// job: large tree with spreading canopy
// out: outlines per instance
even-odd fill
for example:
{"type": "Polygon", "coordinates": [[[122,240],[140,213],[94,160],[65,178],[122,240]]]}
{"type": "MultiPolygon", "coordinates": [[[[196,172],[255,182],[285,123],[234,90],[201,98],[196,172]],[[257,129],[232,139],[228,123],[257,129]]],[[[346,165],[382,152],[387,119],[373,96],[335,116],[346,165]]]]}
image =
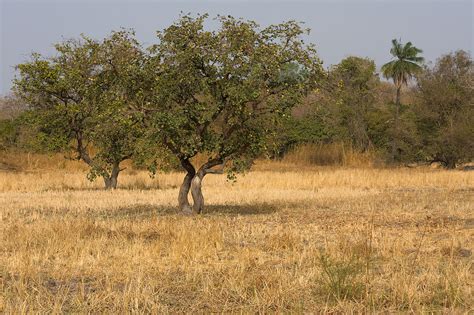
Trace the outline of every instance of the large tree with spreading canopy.
{"type": "Polygon", "coordinates": [[[45,151],[68,151],[74,153],[74,157],[85,162],[91,168],[87,178],[92,180],[98,176],[103,177],[106,188],[116,188],[117,178],[121,169],[120,163],[133,156],[136,148],[135,143],[142,133],[139,115],[131,115],[127,108],[140,99],[137,96],[138,80],[145,58],[143,51],[131,32],[121,31],[113,33],[102,41],[97,41],[84,36],[79,39],[67,40],[56,45],[56,56],[46,57],[34,53],[31,60],[17,66],[19,74],[14,82],[14,91],[29,106],[27,114],[29,126],[35,128],[40,142],[45,151]]]}
{"type": "Polygon", "coordinates": [[[220,26],[214,30],[206,30],[207,15],[192,17],[186,14],[175,23],[158,34],[159,42],[151,48],[151,54],[145,73],[154,79],[144,82],[153,82],[152,87],[144,89],[146,98],[137,109],[144,113],[151,129],[150,136],[158,146],[164,146],[169,153],[176,157],[186,172],[178,197],[179,207],[185,213],[200,213],[205,205],[201,189],[202,181],[207,174],[227,172],[230,177],[249,168],[253,160],[263,152],[275,126],[282,117],[309,92],[313,89],[323,75],[321,64],[313,46],[305,44],[302,38],[306,31],[299,23],[292,21],[263,28],[251,21],[246,21],[228,16],[218,16],[216,20],[220,26]],[[206,156],[207,160],[201,165],[193,165],[192,158],[199,154],[206,156]],[[192,208],[187,198],[190,189],[194,203],[192,208]]]}

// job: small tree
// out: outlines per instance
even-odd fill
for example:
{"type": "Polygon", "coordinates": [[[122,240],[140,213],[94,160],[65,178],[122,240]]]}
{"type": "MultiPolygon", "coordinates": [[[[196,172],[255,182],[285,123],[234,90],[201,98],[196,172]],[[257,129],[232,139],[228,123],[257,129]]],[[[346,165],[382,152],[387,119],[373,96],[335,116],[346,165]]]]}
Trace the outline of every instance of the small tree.
{"type": "Polygon", "coordinates": [[[154,128],[154,139],[168,149],[179,161],[187,173],[181,186],[178,199],[180,209],[185,212],[195,211],[199,213],[203,210],[204,202],[201,187],[204,176],[211,173],[222,173],[225,166],[230,179],[234,174],[250,167],[254,159],[262,153],[275,125],[315,84],[321,74],[321,66],[313,47],[305,45],[300,36],[305,32],[298,23],[292,21],[262,29],[255,23],[227,17],[217,17],[221,27],[216,31],[204,30],[206,15],[195,18],[186,15],[158,35],[160,42],[152,48],[153,56],[149,64],[149,73],[155,80],[148,106],[142,108],[154,128]],[[208,161],[196,168],[190,159],[200,153],[208,156],[208,161]],[[188,200],[188,193],[190,188],[194,204],[192,209],[188,200]]]}
{"type": "Polygon", "coordinates": [[[433,68],[426,68],[418,81],[418,105],[416,109],[419,131],[422,136],[423,150],[428,159],[442,163],[446,168],[455,168],[457,163],[474,159],[474,91],[473,87],[474,79],[474,69],[471,56],[466,51],[458,51],[454,53],[442,56],[433,68]]]}
{"type": "Polygon", "coordinates": [[[99,176],[103,177],[106,188],[116,188],[121,162],[132,157],[135,149],[134,143],[141,134],[139,117],[130,115],[126,110],[133,100],[140,101],[132,87],[143,61],[143,54],[132,33],[126,31],[116,32],[100,43],[84,36],[79,40],[68,40],[55,46],[58,55],[50,58],[45,58],[38,54],[34,54],[31,61],[17,66],[20,75],[14,81],[14,88],[19,97],[31,106],[28,113],[30,124],[38,127],[38,135],[46,151],[71,149],[75,152],[76,158],[88,164],[90,168],[88,178],[92,180],[99,176]]]}
{"type": "Polygon", "coordinates": [[[399,41],[393,38],[392,43],[392,47],[390,52],[395,59],[383,65],[381,69],[384,76],[393,80],[396,87],[395,111],[394,128],[394,135],[392,143],[392,160],[399,160],[400,156],[397,152],[399,146],[398,142],[400,134],[400,110],[401,104],[400,100],[402,87],[408,84],[409,80],[418,72],[422,70],[421,64],[424,60],[424,58],[418,55],[423,51],[416,47],[410,42],[408,42],[404,45],[399,41]]]}

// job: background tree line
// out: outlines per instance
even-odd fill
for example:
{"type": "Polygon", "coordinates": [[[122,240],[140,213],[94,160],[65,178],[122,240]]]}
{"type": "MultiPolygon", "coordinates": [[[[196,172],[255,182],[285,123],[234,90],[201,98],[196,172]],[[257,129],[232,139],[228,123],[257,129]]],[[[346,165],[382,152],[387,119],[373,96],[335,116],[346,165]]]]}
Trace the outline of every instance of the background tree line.
{"type": "Polygon", "coordinates": [[[293,21],[262,28],[254,22],[228,17],[217,17],[221,27],[213,32],[205,29],[206,14],[198,17],[184,16],[159,34],[157,44],[143,48],[130,30],[118,31],[99,41],[84,36],[57,44],[55,56],[49,57],[33,54],[30,61],[17,66],[18,74],[14,82],[13,95],[1,99],[0,146],[1,150],[16,149],[39,152],[63,152],[70,158],[81,160],[90,167],[88,178],[102,177],[107,188],[116,188],[122,162],[128,159],[153,171],[180,167],[186,171],[179,197],[180,208],[184,211],[192,211],[187,196],[190,189],[194,200],[194,211],[201,212],[203,205],[201,182],[206,174],[226,171],[230,178],[250,167],[254,159],[260,157],[280,158],[294,147],[302,144],[344,142],[361,152],[374,151],[390,163],[425,162],[436,161],[451,169],[460,163],[472,160],[474,151],[473,66],[470,53],[459,51],[442,56],[432,65],[424,65],[421,50],[412,45],[394,40],[391,54],[395,58],[382,67],[382,73],[390,82],[380,78],[373,60],[354,56],[348,57],[325,71],[312,45],[306,45],[300,37],[307,31],[293,21]],[[204,154],[208,159],[203,165],[193,165],[192,160],[197,154],[204,154]]]}
{"type": "Polygon", "coordinates": [[[472,59],[469,53],[461,50],[441,56],[434,65],[424,65],[410,73],[414,80],[403,79],[393,84],[380,78],[373,60],[354,56],[348,57],[329,69],[324,85],[310,94],[305,101],[294,108],[292,114],[281,126],[272,156],[281,157],[292,148],[302,143],[327,143],[342,142],[350,145],[359,152],[374,150],[388,163],[424,163],[439,162],[447,168],[454,168],[457,164],[472,161],[474,154],[474,76],[472,59]],[[404,86],[403,81],[409,83],[404,86]]]}

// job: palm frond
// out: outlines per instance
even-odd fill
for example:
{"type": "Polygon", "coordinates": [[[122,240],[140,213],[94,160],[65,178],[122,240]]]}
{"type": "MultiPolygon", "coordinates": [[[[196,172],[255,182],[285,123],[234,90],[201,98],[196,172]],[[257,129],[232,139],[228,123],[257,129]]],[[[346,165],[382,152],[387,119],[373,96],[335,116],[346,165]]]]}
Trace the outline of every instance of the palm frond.
{"type": "Polygon", "coordinates": [[[403,50],[403,48],[401,44],[397,39],[393,39],[392,42],[392,47],[390,51],[391,54],[395,57],[397,57],[401,55],[403,50]]]}
{"type": "Polygon", "coordinates": [[[396,85],[407,84],[410,79],[419,71],[423,68],[421,65],[424,61],[424,58],[417,55],[423,51],[416,47],[410,42],[408,42],[404,45],[396,39],[392,39],[392,47],[390,52],[396,59],[384,64],[381,69],[382,73],[385,78],[391,78],[396,85]]]}

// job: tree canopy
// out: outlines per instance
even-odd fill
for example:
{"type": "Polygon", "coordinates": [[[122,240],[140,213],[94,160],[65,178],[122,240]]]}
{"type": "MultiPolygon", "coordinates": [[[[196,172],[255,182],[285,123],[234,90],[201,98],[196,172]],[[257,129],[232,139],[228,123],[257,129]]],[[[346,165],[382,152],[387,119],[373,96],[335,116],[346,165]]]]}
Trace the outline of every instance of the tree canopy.
{"type": "Polygon", "coordinates": [[[307,46],[301,38],[305,31],[300,24],[293,21],[261,28],[255,22],[242,20],[227,16],[218,16],[220,27],[216,30],[207,30],[204,25],[207,14],[195,18],[186,15],[158,35],[159,43],[153,46],[151,59],[148,65],[151,70],[146,72],[155,78],[148,101],[148,105],[143,107],[154,130],[153,137],[162,144],[176,157],[187,172],[180,194],[180,206],[183,211],[190,211],[187,194],[192,182],[195,187],[193,191],[194,211],[201,212],[203,203],[200,187],[202,178],[208,173],[215,172],[214,167],[226,165],[230,178],[234,173],[247,169],[255,158],[261,154],[277,120],[289,114],[289,110],[321,79],[322,68],[313,46],[307,46]],[[190,162],[198,153],[208,157],[207,162],[196,167],[190,162]]]}
{"type": "Polygon", "coordinates": [[[426,68],[418,81],[417,96],[419,100],[416,112],[419,129],[423,140],[421,149],[427,159],[440,162],[448,168],[454,168],[458,162],[468,161],[472,158],[474,150],[474,91],[473,87],[474,79],[474,68],[471,56],[466,51],[456,51],[456,52],[442,56],[432,68],[426,68]]]}
{"type": "Polygon", "coordinates": [[[141,67],[143,54],[132,33],[127,30],[113,33],[101,42],[83,36],[78,40],[68,40],[55,45],[57,54],[52,57],[45,57],[34,53],[31,61],[17,66],[19,74],[14,83],[14,88],[18,96],[30,106],[27,115],[30,126],[37,127],[38,137],[48,151],[63,150],[72,150],[77,158],[90,165],[89,179],[93,179],[97,176],[103,177],[107,188],[116,188],[121,161],[132,157],[135,150],[134,142],[141,135],[139,117],[124,111],[138,98],[130,96],[134,92],[131,86],[137,69],[141,67]]]}

